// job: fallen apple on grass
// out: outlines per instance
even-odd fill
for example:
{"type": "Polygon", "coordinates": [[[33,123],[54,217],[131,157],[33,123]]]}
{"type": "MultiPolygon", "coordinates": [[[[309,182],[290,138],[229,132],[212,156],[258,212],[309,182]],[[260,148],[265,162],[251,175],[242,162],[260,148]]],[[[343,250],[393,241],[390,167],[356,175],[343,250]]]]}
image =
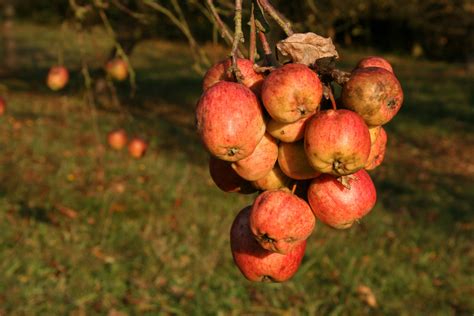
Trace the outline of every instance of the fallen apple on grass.
{"type": "Polygon", "coordinates": [[[145,155],[148,145],[146,141],[140,138],[136,137],[130,140],[128,147],[129,154],[134,158],[138,159],[145,155]]]}
{"type": "Polygon", "coordinates": [[[110,147],[116,150],[120,150],[126,146],[128,139],[126,131],[123,129],[116,129],[118,130],[111,131],[107,136],[107,140],[110,147]]]}

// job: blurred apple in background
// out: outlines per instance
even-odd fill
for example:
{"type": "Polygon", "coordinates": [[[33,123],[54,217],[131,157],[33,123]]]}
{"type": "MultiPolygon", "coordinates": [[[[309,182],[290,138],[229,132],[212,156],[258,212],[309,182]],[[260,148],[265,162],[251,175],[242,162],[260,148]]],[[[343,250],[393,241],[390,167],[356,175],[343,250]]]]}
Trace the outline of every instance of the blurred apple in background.
{"type": "Polygon", "coordinates": [[[107,140],[110,147],[117,150],[120,150],[126,146],[127,142],[127,135],[125,130],[123,129],[119,129],[110,132],[107,137],[107,140]]]}
{"type": "Polygon", "coordinates": [[[60,90],[65,87],[69,80],[69,73],[67,69],[63,66],[55,66],[51,67],[48,73],[47,80],[47,84],[50,89],[54,91],[56,91],[60,90]]]}
{"type": "Polygon", "coordinates": [[[141,158],[145,153],[148,147],[148,145],[143,139],[136,137],[131,140],[128,146],[128,149],[131,156],[135,158],[141,158]]]}
{"type": "Polygon", "coordinates": [[[128,67],[124,60],[123,60],[119,58],[117,58],[110,60],[106,65],[106,70],[109,75],[115,80],[120,81],[122,81],[126,79],[128,75],[128,67]]]}
{"type": "Polygon", "coordinates": [[[5,113],[6,109],[6,102],[1,96],[0,99],[0,116],[1,116],[5,113]]]}

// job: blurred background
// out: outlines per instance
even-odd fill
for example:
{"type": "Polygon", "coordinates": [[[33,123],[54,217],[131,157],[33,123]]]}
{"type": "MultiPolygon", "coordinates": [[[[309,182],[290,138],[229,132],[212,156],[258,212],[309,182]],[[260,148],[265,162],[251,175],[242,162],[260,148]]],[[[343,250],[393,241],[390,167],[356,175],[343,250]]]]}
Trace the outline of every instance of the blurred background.
{"type": "MultiPolygon", "coordinates": [[[[222,192],[216,187],[208,173],[208,155],[198,140],[194,124],[194,107],[201,94],[202,74],[214,63],[228,56],[230,47],[215,24],[209,5],[213,3],[222,20],[233,30],[233,1],[85,0],[1,0],[0,95],[6,106],[0,124],[0,315],[155,315],[159,314],[278,315],[473,315],[474,289],[473,207],[474,203],[474,5],[472,1],[355,0],[271,1],[299,32],[313,32],[332,38],[340,55],[337,67],[350,72],[361,58],[374,54],[389,59],[404,90],[405,101],[398,115],[384,127],[389,137],[384,163],[370,173],[377,189],[378,201],[371,214],[347,231],[335,231],[319,222],[309,241],[300,270],[290,281],[280,284],[249,283],[233,264],[229,241],[229,229],[238,211],[251,203],[256,196],[222,192]],[[114,150],[108,144],[109,132],[123,128],[130,139],[139,137],[148,147],[145,153],[133,158],[126,149],[114,150]],[[52,91],[45,81],[53,65],[62,65],[69,71],[69,81],[62,90],[52,91]],[[116,81],[107,72],[106,62],[117,56],[127,62],[128,79],[116,81]]],[[[285,38],[284,33],[269,20],[269,37],[272,43],[285,38]]],[[[247,38],[249,1],[244,1],[244,32],[247,38]]]]}

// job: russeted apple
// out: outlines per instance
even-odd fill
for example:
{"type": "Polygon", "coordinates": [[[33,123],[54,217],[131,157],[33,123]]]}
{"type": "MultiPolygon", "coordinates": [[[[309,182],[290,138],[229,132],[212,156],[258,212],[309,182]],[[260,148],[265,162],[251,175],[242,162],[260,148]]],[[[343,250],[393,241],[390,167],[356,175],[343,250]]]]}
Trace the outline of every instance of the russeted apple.
{"type": "Polygon", "coordinates": [[[319,108],[322,97],[322,85],[318,75],[305,65],[301,64],[287,64],[270,73],[264,81],[262,88],[262,98],[263,104],[270,116],[277,121],[287,123],[292,123],[309,116],[315,113],[319,108]]]}
{"type": "Polygon", "coordinates": [[[248,194],[253,193],[257,191],[249,182],[239,176],[231,166],[230,162],[221,160],[210,155],[209,164],[209,171],[212,179],[218,188],[225,192],[235,192],[244,194],[248,194]]]}
{"type": "Polygon", "coordinates": [[[365,166],[369,155],[371,146],[370,135],[368,128],[361,116],[352,111],[342,109],[340,110],[330,110],[322,111],[314,116],[307,124],[305,134],[305,151],[311,166],[316,170],[322,173],[327,173],[339,176],[346,175],[354,173],[365,166]]]}
{"type": "Polygon", "coordinates": [[[243,178],[250,181],[254,181],[262,178],[272,170],[278,158],[278,146],[274,138],[266,133],[261,140],[252,153],[252,154],[245,158],[232,163],[232,168],[243,178]]]}
{"type": "Polygon", "coordinates": [[[237,266],[243,275],[250,281],[269,282],[283,282],[289,280],[297,271],[304,256],[306,245],[306,241],[299,243],[292,251],[285,255],[269,251],[262,248],[252,235],[249,225],[249,214],[252,207],[248,206],[239,212],[232,225],[230,235],[231,249],[234,261],[237,266]]]}
{"type": "Polygon", "coordinates": [[[275,138],[283,142],[295,142],[302,139],[304,137],[305,125],[306,121],[312,116],[309,116],[292,123],[284,123],[271,119],[267,124],[267,132],[275,138]]]}
{"type": "Polygon", "coordinates": [[[274,190],[287,187],[290,183],[291,179],[286,176],[281,170],[277,163],[275,164],[271,171],[266,175],[262,178],[252,182],[252,184],[256,189],[264,191],[267,190],[274,190]]]}
{"type": "Polygon", "coordinates": [[[65,87],[68,82],[69,78],[69,73],[67,69],[63,66],[55,66],[51,67],[48,73],[47,80],[47,84],[50,89],[54,91],[57,91],[65,87]]]}
{"type": "Polygon", "coordinates": [[[359,61],[356,67],[356,68],[360,68],[377,67],[385,69],[388,71],[393,73],[393,69],[390,63],[385,59],[381,57],[377,56],[368,56],[359,61]]]}
{"type": "MultiPolygon", "coordinates": [[[[263,83],[264,77],[262,74],[256,72],[253,67],[254,64],[248,59],[238,58],[237,61],[237,66],[240,71],[241,77],[241,83],[245,86],[249,88],[258,96],[260,95],[261,91],[261,87],[263,83]]],[[[231,59],[227,58],[211,67],[206,73],[203,80],[203,91],[205,91],[213,85],[218,82],[222,81],[226,81],[235,82],[235,78],[231,71],[232,64],[231,59]]]]}
{"type": "Polygon", "coordinates": [[[300,180],[311,179],[316,177],[320,175],[321,173],[313,168],[310,164],[307,156],[305,152],[304,145],[303,141],[292,143],[285,143],[283,142],[279,144],[278,155],[278,163],[280,167],[284,174],[293,179],[300,180]]]}
{"type": "Polygon", "coordinates": [[[315,218],[308,204],[302,199],[293,194],[287,190],[272,190],[261,193],[254,202],[250,214],[250,228],[256,239],[263,248],[275,252],[286,254],[290,252],[307,239],[312,232],[315,226],[315,218]]]}
{"type": "Polygon", "coordinates": [[[366,170],[372,170],[379,166],[383,161],[385,154],[386,147],[387,141],[387,135],[384,129],[382,128],[381,128],[377,138],[371,146],[371,149],[369,157],[367,163],[365,167],[366,170]]]}
{"type": "Polygon", "coordinates": [[[253,152],[265,133],[265,124],[261,107],[257,98],[251,90],[241,84],[230,82],[222,81],[215,84],[203,93],[196,108],[196,114],[197,130],[204,145],[211,154],[222,160],[231,161],[237,161],[246,158],[253,152]]]}
{"type": "Polygon", "coordinates": [[[360,114],[369,126],[373,126],[382,125],[390,121],[398,112],[403,102],[403,93],[401,85],[395,75],[391,72],[385,69],[377,67],[357,68],[351,74],[350,78],[343,87],[341,95],[343,106],[360,114]]]}
{"type": "Polygon", "coordinates": [[[317,218],[331,227],[339,229],[345,229],[351,227],[353,223],[367,214],[374,207],[376,200],[376,192],[375,187],[370,177],[366,171],[363,169],[353,174],[346,177],[346,185],[343,185],[335,176],[324,174],[312,181],[308,190],[308,199],[312,210],[317,218]]]}

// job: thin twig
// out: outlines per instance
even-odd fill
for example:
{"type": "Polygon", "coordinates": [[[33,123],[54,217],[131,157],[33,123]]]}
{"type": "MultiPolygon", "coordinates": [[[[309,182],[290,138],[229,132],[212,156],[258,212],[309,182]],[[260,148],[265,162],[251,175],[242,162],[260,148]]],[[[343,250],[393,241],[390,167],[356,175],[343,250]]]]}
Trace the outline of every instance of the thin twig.
{"type": "Polygon", "coordinates": [[[337,107],[333,92],[332,85],[330,84],[328,84],[328,92],[331,103],[333,110],[337,110],[337,107]]]}
{"type": "Polygon", "coordinates": [[[250,34],[249,53],[249,58],[253,64],[255,60],[256,48],[256,28],[254,12],[254,2],[253,0],[251,6],[250,25],[250,34]]]}
{"type": "Polygon", "coordinates": [[[279,65],[274,55],[272,50],[261,25],[259,21],[256,21],[257,31],[258,36],[264,52],[265,64],[265,66],[275,67],[279,65]]]}
{"type": "Polygon", "coordinates": [[[264,11],[269,14],[272,19],[281,27],[286,34],[287,36],[291,36],[294,32],[293,32],[291,23],[279,12],[272,6],[268,0],[257,0],[259,4],[264,11]]]}
{"type": "Polygon", "coordinates": [[[239,43],[244,42],[244,39],[242,29],[242,0],[235,0],[235,9],[234,24],[235,22],[234,36],[231,54],[232,64],[232,70],[235,76],[235,79],[239,82],[241,82],[242,75],[238,67],[237,62],[237,54],[239,43]]]}

